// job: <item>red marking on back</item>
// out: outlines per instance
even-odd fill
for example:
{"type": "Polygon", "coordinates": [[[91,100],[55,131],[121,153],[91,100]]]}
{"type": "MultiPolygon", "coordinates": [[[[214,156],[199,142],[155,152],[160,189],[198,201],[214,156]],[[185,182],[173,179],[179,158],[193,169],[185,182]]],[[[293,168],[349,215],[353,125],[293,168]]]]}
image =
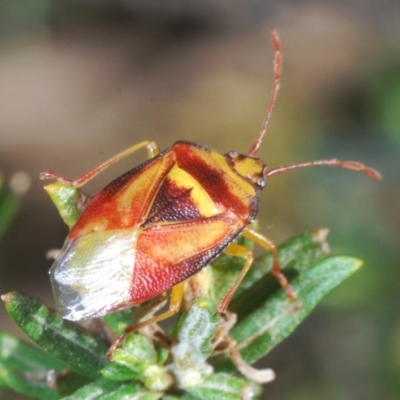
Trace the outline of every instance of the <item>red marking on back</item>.
{"type": "Polygon", "coordinates": [[[233,194],[227,180],[226,174],[222,167],[219,169],[215,165],[211,165],[206,158],[201,157],[192,150],[194,146],[197,146],[205,151],[213,152],[215,151],[205,147],[183,142],[176,142],[171,150],[176,154],[177,165],[194,177],[207,192],[216,204],[222,205],[224,209],[232,211],[240,218],[247,223],[252,221],[253,211],[254,207],[258,205],[253,202],[259,201],[253,198],[249,203],[248,199],[242,199],[233,194]]]}

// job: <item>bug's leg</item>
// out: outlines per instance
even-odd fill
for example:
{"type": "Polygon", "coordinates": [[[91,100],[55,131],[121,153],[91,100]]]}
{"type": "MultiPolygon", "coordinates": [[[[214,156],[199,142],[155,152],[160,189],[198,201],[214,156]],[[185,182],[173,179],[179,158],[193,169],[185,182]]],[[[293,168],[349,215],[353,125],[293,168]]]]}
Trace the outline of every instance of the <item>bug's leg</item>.
{"type": "Polygon", "coordinates": [[[253,255],[252,251],[243,246],[235,243],[231,243],[224,251],[226,254],[237,257],[244,258],[245,260],[245,264],[236,280],[232,286],[225,295],[219,304],[217,310],[221,313],[225,312],[233,296],[243,279],[246,274],[250,268],[253,260],[253,255]]]}
{"type": "Polygon", "coordinates": [[[156,143],[152,141],[142,141],[117,154],[98,166],[92,169],[73,181],[63,177],[53,172],[49,171],[44,172],[40,174],[40,179],[55,179],[60,182],[68,183],[77,188],[85,184],[108,167],[122,159],[146,147],[148,153],[148,157],[151,158],[159,154],[159,149],[156,143]]]}
{"type": "Polygon", "coordinates": [[[285,276],[282,274],[277,249],[274,243],[258,232],[248,227],[243,230],[243,235],[251,240],[261,247],[265,249],[271,253],[273,258],[272,272],[280,284],[285,290],[288,297],[291,298],[295,298],[296,295],[291,288],[285,276]]]}
{"type": "Polygon", "coordinates": [[[172,287],[170,302],[168,310],[160,314],[146,320],[137,323],[133,325],[128,327],[117,339],[109,349],[107,353],[108,357],[110,357],[114,351],[120,344],[126,335],[131,332],[135,331],[148,325],[159,322],[172,316],[180,310],[182,302],[184,291],[184,283],[182,282],[172,287]]]}

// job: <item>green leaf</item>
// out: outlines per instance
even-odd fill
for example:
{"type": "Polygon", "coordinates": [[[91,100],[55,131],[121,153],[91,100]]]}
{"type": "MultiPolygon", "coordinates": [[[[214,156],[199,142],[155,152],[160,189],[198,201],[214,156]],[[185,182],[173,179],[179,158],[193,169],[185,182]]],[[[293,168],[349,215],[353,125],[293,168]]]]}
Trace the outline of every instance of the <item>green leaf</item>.
{"type": "Polygon", "coordinates": [[[14,178],[13,184],[9,185],[5,184],[3,176],[0,173],[0,238],[1,238],[15,216],[19,208],[20,204],[20,198],[23,193],[28,189],[29,185],[29,179],[26,174],[20,173],[14,175],[17,179],[14,178]],[[18,184],[18,175],[20,177],[19,181],[24,181],[19,183],[18,184]]]}
{"type": "Polygon", "coordinates": [[[56,387],[50,396],[52,399],[57,391],[58,394],[69,394],[88,382],[84,377],[71,372],[65,373],[67,369],[67,365],[50,354],[46,353],[34,346],[8,334],[0,332],[0,366],[3,375],[7,381],[0,380],[5,387],[10,384],[9,388],[24,394],[34,393],[39,390],[43,397],[48,391],[44,388],[47,384],[50,375],[54,375],[57,383],[56,387]]]}
{"type": "Polygon", "coordinates": [[[6,367],[0,363],[0,381],[7,387],[17,393],[23,394],[35,399],[48,400],[58,399],[59,397],[53,390],[48,387],[47,382],[47,377],[45,372],[39,373],[40,372],[35,373],[23,374],[6,367]]]}
{"type": "Polygon", "coordinates": [[[216,309],[216,304],[204,296],[196,298],[196,301],[189,310],[182,313],[177,325],[176,330],[174,344],[171,350],[177,363],[183,363],[187,366],[191,365],[196,366],[206,361],[213,351],[212,341],[216,332],[220,321],[220,317],[216,309]]]}
{"type": "Polygon", "coordinates": [[[36,347],[21,340],[15,337],[0,331],[0,363],[8,367],[23,373],[43,372],[51,369],[54,370],[62,370],[67,368],[66,364],[49,354],[44,352],[36,347]]]}
{"type": "Polygon", "coordinates": [[[349,257],[337,256],[324,259],[303,272],[291,282],[291,287],[297,295],[296,300],[289,300],[283,289],[280,290],[260,307],[234,327],[230,335],[240,344],[241,354],[244,360],[249,363],[253,363],[265,355],[273,348],[293,332],[294,330],[326,295],[357,271],[362,266],[362,261],[349,257]]]}
{"type": "Polygon", "coordinates": [[[153,390],[162,391],[170,387],[172,383],[172,379],[168,371],[163,367],[158,364],[159,356],[151,339],[137,332],[132,332],[125,337],[120,347],[114,350],[111,357],[112,361],[130,369],[136,374],[138,379],[143,382],[146,388],[153,390]]]}
{"type": "Polygon", "coordinates": [[[179,387],[193,386],[203,381],[204,377],[212,373],[212,368],[206,361],[213,351],[213,345],[212,341],[216,333],[220,321],[220,317],[216,310],[216,304],[204,296],[200,296],[196,300],[192,307],[181,315],[176,327],[175,332],[174,342],[171,348],[171,353],[173,357],[173,363],[170,367],[178,383],[179,387]]]}
{"type": "MultiPolygon", "coordinates": [[[[260,386],[245,379],[226,373],[236,371],[231,361],[221,356],[213,357],[214,368],[209,364],[215,345],[213,341],[221,321],[216,309],[216,303],[207,296],[199,296],[190,309],[181,313],[173,332],[172,346],[168,350],[159,346],[152,339],[137,332],[128,334],[113,354],[111,364],[106,357],[106,345],[75,324],[64,321],[37,300],[14,292],[2,296],[10,315],[26,334],[47,351],[50,355],[31,345],[0,332],[0,386],[39,399],[58,399],[62,394],[66,400],[107,400],[130,399],[153,400],[161,398],[168,400],[199,400],[256,398],[260,393],[260,386]],[[46,381],[51,375],[51,370],[62,371],[56,375],[56,389],[49,388],[46,381]],[[65,373],[66,367],[74,372],[65,373]],[[166,391],[172,393],[165,396],[166,391]]],[[[298,298],[290,301],[271,273],[271,254],[265,254],[257,258],[236,295],[229,308],[239,315],[238,323],[228,334],[238,342],[242,359],[249,364],[257,361],[288,336],[327,294],[356,271],[361,266],[361,261],[347,257],[332,257],[320,260],[327,253],[326,230],[316,230],[291,239],[279,247],[280,262],[290,280],[290,284],[298,298]]],[[[242,259],[226,256],[219,259],[213,272],[218,294],[224,293],[224,285],[229,286],[229,279],[235,279],[242,266],[242,259]],[[225,283],[223,267],[228,271],[225,283]]],[[[128,310],[104,318],[115,334],[119,334],[131,323],[133,310],[128,310]]],[[[253,245],[245,240],[244,245],[249,246],[253,245]]]]}
{"type": "Polygon", "coordinates": [[[129,368],[124,365],[115,363],[116,362],[111,362],[104,367],[101,372],[104,378],[115,381],[124,381],[136,379],[139,375],[138,373],[129,368]]]}
{"type": "MultiPolygon", "coordinates": [[[[284,269],[295,269],[299,272],[323,256],[328,252],[328,246],[325,240],[328,232],[328,229],[316,229],[288,240],[278,248],[280,265],[284,269]]],[[[271,253],[265,253],[255,259],[251,267],[240,286],[236,292],[234,298],[229,307],[229,309],[239,315],[239,319],[247,313],[249,302],[253,305],[255,300],[255,293],[248,290],[258,285],[260,281],[268,275],[267,281],[263,281],[262,301],[280,286],[271,274],[272,258],[271,253]]],[[[222,254],[217,260],[212,263],[212,272],[215,294],[215,299],[221,299],[223,296],[233,284],[244,265],[243,259],[222,254]]],[[[239,242],[246,247],[251,248],[249,241],[239,242]]]]}
{"type": "Polygon", "coordinates": [[[46,351],[63,361],[73,370],[86,376],[90,377],[94,377],[98,376],[98,372],[107,362],[106,354],[107,346],[100,340],[93,337],[77,325],[63,320],[39,301],[28,296],[20,294],[16,292],[12,292],[2,296],[3,301],[5,302],[8,313],[15,322],[24,332],[29,337],[46,351]]]}
{"type": "Polygon", "coordinates": [[[253,398],[260,394],[261,389],[260,386],[254,384],[237,377],[228,374],[220,373],[214,373],[206,378],[200,385],[186,388],[187,391],[191,394],[202,400],[241,400],[245,398],[253,398]]]}
{"type": "Polygon", "coordinates": [[[120,387],[120,383],[107,380],[103,379],[95,382],[90,383],[79,389],[71,395],[63,398],[65,400],[86,400],[103,399],[105,395],[113,392],[120,387]]]}
{"type": "MultiPolygon", "coordinates": [[[[328,232],[326,229],[316,229],[290,239],[278,247],[279,261],[282,268],[293,268],[299,272],[307,268],[317,260],[324,256],[329,252],[329,248],[326,239],[328,232]]],[[[258,283],[260,279],[271,272],[272,262],[272,257],[271,253],[264,253],[256,259],[237,292],[235,298],[237,298],[247,289],[258,283]]]]}
{"type": "Polygon", "coordinates": [[[126,328],[132,325],[134,311],[137,310],[138,306],[135,306],[128,309],[119,312],[106,315],[102,317],[104,321],[111,329],[116,336],[120,335],[124,332],[126,328]]]}
{"type": "Polygon", "coordinates": [[[151,340],[151,339],[137,332],[132,332],[125,337],[120,347],[114,350],[111,357],[112,361],[116,362],[129,368],[139,374],[143,374],[148,367],[157,363],[157,353],[151,340]]]}
{"type": "Polygon", "coordinates": [[[65,400],[123,400],[127,399],[144,400],[156,400],[160,398],[162,394],[156,393],[152,393],[143,389],[140,384],[136,383],[123,384],[103,379],[92,383],[80,389],[70,396],[62,398],[65,400]]]}
{"type": "MultiPolygon", "coordinates": [[[[272,255],[269,253],[264,253],[255,260],[244,280],[238,289],[229,307],[229,309],[237,314],[239,321],[248,315],[249,313],[262,304],[274,293],[281,289],[279,284],[271,272],[272,260],[272,255]]],[[[329,249],[326,239],[328,232],[326,229],[317,229],[293,238],[287,241],[278,247],[279,260],[281,266],[286,272],[289,279],[299,274],[327,254],[329,249]]]]}

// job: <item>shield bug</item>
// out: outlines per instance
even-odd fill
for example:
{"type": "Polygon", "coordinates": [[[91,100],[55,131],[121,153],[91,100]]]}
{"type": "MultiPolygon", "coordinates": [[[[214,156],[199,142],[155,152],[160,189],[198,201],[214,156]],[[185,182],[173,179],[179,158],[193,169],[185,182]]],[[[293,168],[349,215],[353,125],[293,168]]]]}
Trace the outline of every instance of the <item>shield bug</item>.
{"type": "Polygon", "coordinates": [[[253,257],[251,251],[233,241],[239,235],[243,235],[274,255],[272,271],[289,296],[295,296],[280,269],[276,246],[268,239],[249,227],[258,214],[259,198],[268,178],[293,169],[318,166],[335,166],[362,172],[376,180],[381,179],[378,172],[358,162],[333,159],[316,161],[268,169],[262,160],[255,156],[264,138],[273,110],[280,83],[282,61],[279,41],[276,31],[271,30],[271,39],[275,51],[274,64],[274,80],[271,99],[261,131],[246,155],[233,151],[224,154],[204,145],[179,140],[169,149],[160,152],[155,142],[145,141],[131,147],[72,181],[51,172],[41,174],[41,179],[56,179],[57,183],[45,187],[52,196],[60,194],[60,188],[67,194],[59,200],[62,204],[73,204],[68,215],[61,215],[70,227],[70,232],[50,271],[51,280],[58,310],[63,318],[75,320],[97,317],[127,308],[150,299],[172,288],[169,310],[130,327],[129,331],[163,320],[179,310],[183,295],[183,282],[206,266],[223,252],[246,259],[243,269],[217,307],[221,314],[226,310],[233,295],[252,264],[253,257]],[[81,195],[79,188],[106,168],[124,157],[143,149],[148,149],[149,160],[118,177],[91,199],[81,195]]]}

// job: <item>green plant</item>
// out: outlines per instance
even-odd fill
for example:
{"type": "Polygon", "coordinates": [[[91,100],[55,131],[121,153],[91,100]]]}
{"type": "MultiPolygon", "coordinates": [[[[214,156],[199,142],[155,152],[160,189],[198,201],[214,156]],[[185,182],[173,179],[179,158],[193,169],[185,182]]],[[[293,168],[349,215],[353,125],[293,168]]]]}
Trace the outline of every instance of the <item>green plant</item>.
{"type": "Polygon", "coordinates": [[[30,182],[29,176],[22,172],[15,173],[11,178],[8,185],[0,171],[0,239],[1,239],[17,213],[20,205],[21,196],[28,190],[30,182]]]}
{"type": "MultiPolygon", "coordinates": [[[[164,298],[154,300],[121,312],[104,317],[95,326],[84,328],[63,320],[39,301],[28,296],[13,292],[2,296],[9,314],[15,322],[40,348],[24,342],[3,332],[0,333],[0,387],[39,399],[169,399],[256,399],[261,393],[260,382],[266,382],[274,376],[270,370],[257,371],[249,365],[266,355],[278,344],[293,332],[300,323],[328,293],[353,274],[363,264],[360,260],[342,256],[327,257],[326,229],[319,229],[291,239],[279,247],[280,262],[297,296],[296,300],[288,300],[284,290],[278,286],[270,271],[272,260],[270,254],[264,254],[257,258],[231,303],[229,312],[224,319],[216,311],[217,302],[243,265],[240,259],[222,255],[209,267],[193,277],[187,291],[187,303],[192,305],[178,314],[172,327],[164,330],[154,325],[128,335],[109,360],[105,355],[111,340],[122,332],[135,318],[148,316],[157,311],[164,303],[164,298]]],[[[241,244],[251,248],[253,243],[241,238],[241,244]]]]}

